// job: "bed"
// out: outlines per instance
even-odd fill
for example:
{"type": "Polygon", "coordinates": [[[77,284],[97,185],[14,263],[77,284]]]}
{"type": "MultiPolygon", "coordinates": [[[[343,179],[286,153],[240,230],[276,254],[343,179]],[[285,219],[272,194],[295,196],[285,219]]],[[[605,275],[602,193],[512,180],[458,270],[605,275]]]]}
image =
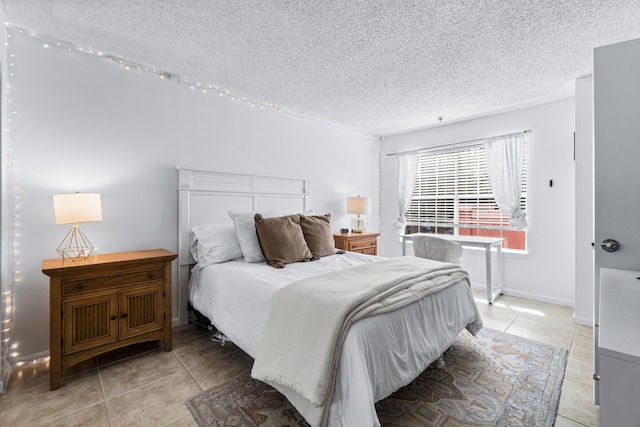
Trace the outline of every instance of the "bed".
{"type": "MultiPolygon", "coordinates": [[[[229,212],[262,212],[273,217],[294,212],[308,213],[311,185],[305,180],[237,175],[202,171],[179,170],[179,300],[180,317],[187,317],[186,308],[188,302],[229,339],[255,360],[252,376],[267,382],[283,393],[311,425],[347,426],[352,425],[380,425],[373,404],[414,379],[447,349],[460,331],[466,328],[474,335],[483,326],[465,272],[454,265],[409,258],[394,260],[348,252],[325,255],[314,261],[289,263],[283,268],[275,268],[265,262],[246,262],[247,257],[238,256],[238,248],[225,247],[226,255],[214,254],[213,261],[198,256],[196,233],[204,240],[225,241],[236,231],[237,223],[230,223],[229,212]],[[313,347],[317,336],[313,328],[322,323],[322,312],[292,323],[296,328],[295,340],[284,346],[274,339],[274,318],[294,316],[297,304],[283,303],[282,294],[295,287],[300,292],[308,292],[301,285],[317,286],[317,280],[323,280],[322,288],[349,286],[363,273],[395,277],[394,268],[400,272],[417,265],[429,280],[412,281],[413,285],[403,285],[403,291],[413,299],[395,308],[396,293],[387,299],[379,299],[371,313],[358,317],[339,336],[336,351],[328,355],[332,369],[315,369],[317,346],[310,356],[303,356],[305,349],[296,348],[297,341],[304,342],[303,347],[313,347]],[[316,370],[325,381],[322,395],[305,394],[305,388],[295,386],[316,370]],[[289,358],[291,370],[284,369],[285,382],[271,375],[268,355],[275,359],[289,358]],[[415,284],[446,282],[422,294],[415,293],[415,284]],[[311,367],[299,364],[306,360],[314,360],[311,367]],[[441,271],[447,273],[447,280],[441,280],[441,271]],[[387,306],[384,301],[395,301],[387,306]]],[[[308,302],[308,308],[301,302],[299,311],[311,310],[316,303],[308,302]]],[[[306,299],[293,295],[293,301],[306,299]]]]}

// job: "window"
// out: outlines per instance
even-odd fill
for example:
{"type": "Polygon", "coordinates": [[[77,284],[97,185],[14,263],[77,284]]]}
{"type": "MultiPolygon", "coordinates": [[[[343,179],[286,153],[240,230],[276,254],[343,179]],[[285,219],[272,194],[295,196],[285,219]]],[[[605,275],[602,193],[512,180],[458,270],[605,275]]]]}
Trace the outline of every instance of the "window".
{"type": "MultiPolygon", "coordinates": [[[[518,231],[509,226],[509,216],[499,211],[491,191],[488,175],[484,144],[480,144],[452,151],[443,151],[419,154],[416,179],[411,203],[405,215],[407,222],[407,234],[419,232],[473,236],[498,237],[504,238],[503,247],[518,250],[526,250],[526,230],[518,231]]],[[[523,171],[523,179],[520,208],[526,210],[526,190],[527,184],[526,151],[525,147],[525,159],[523,171]]]]}

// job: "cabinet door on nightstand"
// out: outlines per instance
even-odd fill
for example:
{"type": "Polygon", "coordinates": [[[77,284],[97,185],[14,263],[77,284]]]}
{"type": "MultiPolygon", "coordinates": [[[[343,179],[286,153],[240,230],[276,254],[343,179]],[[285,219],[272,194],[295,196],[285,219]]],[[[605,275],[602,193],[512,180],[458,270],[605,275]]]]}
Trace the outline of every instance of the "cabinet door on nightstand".
{"type": "Polygon", "coordinates": [[[164,328],[164,287],[161,283],[157,285],[120,292],[120,313],[121,318],[120,329],[120,339],[126,338],[164,328]]]}
{"type": "Polygon", "coordinates": [[[110,343],[118,340],[118,308],[117,293],[105,294],[107,295],[90,296],[83,298],[67,300],[64,303],[63,332],[63,353],[67,354],[110,343]]]}

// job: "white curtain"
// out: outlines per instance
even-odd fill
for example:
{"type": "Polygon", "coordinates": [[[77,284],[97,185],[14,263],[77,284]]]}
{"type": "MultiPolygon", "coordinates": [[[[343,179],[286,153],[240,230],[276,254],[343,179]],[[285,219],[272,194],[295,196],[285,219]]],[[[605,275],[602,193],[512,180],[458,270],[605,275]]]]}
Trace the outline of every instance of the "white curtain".
{"type": "Polygon", "coordinates": [[[397,234],[404,234],[406,224],[406,220],[404,215],[408,208],[412,199],[414,183],[416,177],[418,154],[417,152],[396,153],[397,184],[398,204],[398,218],[393,221],[394,226],[397,234]]]}
{"type": "Polygon", "coordinates": [[[485,147],[490,184],[498,207],[500,211],[510,215],[510,225],[519,230],[527,228],[526,213],[520,209],[520,204],[525,147],[525,132],[485,139],[485,147]]]}

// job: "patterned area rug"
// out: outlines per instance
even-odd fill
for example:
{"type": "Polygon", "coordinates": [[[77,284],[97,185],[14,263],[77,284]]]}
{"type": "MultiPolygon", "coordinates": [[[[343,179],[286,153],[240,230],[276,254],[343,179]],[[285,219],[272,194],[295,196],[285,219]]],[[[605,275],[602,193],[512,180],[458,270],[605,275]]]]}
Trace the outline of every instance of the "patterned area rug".
{"type": "MultiPolygon", "coordinates": [[[[381,424],[386,427],[401,426],[552,426],[556,415],[567,356],[567,350],[486,328],[475,337],[464,331],[458,336],[457,341],[445,352],[443,368],[429,367],[413,382],[375,405],[381,424]]],[[[189,399],[186,403],[198,424],[204,426],[304,426],[308,425],[291,404],[272,387],[252,379],[248,373],[225,384],[205,391],[189,399]]]]}

